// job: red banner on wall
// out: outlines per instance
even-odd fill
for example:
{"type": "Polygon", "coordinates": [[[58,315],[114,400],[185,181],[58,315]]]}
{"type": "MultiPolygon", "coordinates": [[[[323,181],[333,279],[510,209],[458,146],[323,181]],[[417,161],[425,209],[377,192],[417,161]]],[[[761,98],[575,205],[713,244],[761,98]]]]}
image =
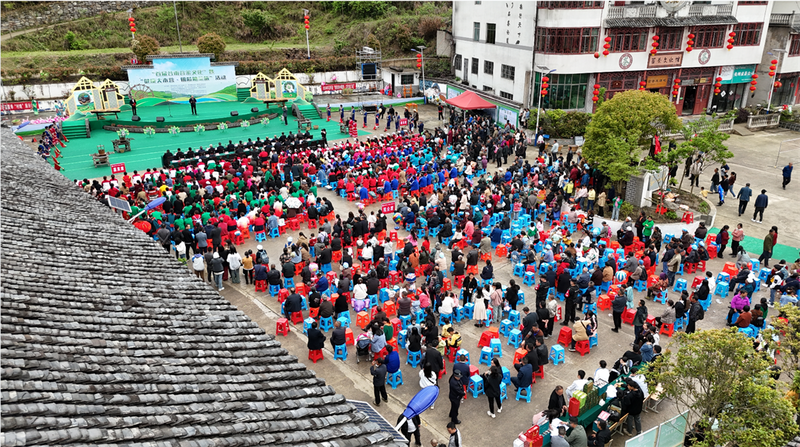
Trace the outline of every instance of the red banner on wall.
{"type": "Polygon", "coordinates": [[[342,83],[338,84],[326,84],[321,86],[321,90],[324,92],[333,91],[340,91],[346,88],[349,88],[355,90],[356,88],[356,83],[342,83]]]}
{"type": "Polygon", "coordinates": [[[0,106],[0,111],[13,111],[32,110],[32,105],[31,101],[24,101],[20,102],[3,102],[0,106]]]}

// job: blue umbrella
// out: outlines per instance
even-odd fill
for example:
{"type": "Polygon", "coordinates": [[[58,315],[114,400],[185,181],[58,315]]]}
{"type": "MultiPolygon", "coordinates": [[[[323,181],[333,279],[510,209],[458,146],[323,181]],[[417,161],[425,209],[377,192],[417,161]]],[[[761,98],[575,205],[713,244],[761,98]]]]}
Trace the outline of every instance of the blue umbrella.
{"type": "Polygon", "coordinates": [[[402,425],[408,420],[422,413],[433,405],[438,397],[439,393],[439,388],[436,386],[430,386],[422,389],[413,397],[402,414],[403,418],[394,429],[399,430],[402,425]]]}

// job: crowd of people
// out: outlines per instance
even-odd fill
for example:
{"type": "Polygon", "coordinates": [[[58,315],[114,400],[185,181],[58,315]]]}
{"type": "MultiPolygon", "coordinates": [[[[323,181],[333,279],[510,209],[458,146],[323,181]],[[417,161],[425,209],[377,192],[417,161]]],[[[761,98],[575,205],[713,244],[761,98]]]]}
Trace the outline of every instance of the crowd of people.
{"type": "MultiPolygon", "coordinates": [[[[525,292],[515,279],[503,284],[495,278],[494,266],[503,261],[539,277],[521,311],[522,345],[528,353],[515,363],[511,384],[530,393],[533,376],[549,362],[547,342],[558,318],[574,330],[570,351],[598,330],[597,306],[602,296],[610,297],[615,333],[626,310],[634,310],[634,346],[619,357],[609,371],[604,360],[591,380],[609,382],[624,375],[618,395],[631,431],[641,432],[640,411],[647,388],[636,369],[660,355],[659,329],[687,317],[686,332],[692,332],[704,317],[703,303],[714,293],[714,273],[700,270],[706,279],[684,291],[679,299],[669,301],[655,322],[649,322],[645,299],[634,305],[634,288],[645,282],[648,297],[657,297],[674,284],[676,275],[709,259],[704,225],[693,234],[665,235],[644,212],[635,221],[628,216],[616,234],[596,215],[618,214],[621,199],[602,173],[588,165],[579,152],[564,157],[541,144],[535,159],[527,159],[526,146],[541,140],[509,125],[500,126],[484,115],[451,113],[448,127],[396,133],[321,146],[315,151],[299,142],[311,140],[309,135],[217,145],[203,152],[189,150],[164,160],[164,168],[75,183],[105,202],[108,195],[129,200],[134,216],[153,198],[166,197],[162,206],[138,217],[141,227],[168,251],[191,265],[193,271],[222,290],[225,282],[266,285],[282,292],[279,296],[287,320],[307,306],[316,319],[341,316],[364,310],[371,316],[356,342],[371,355],[376,405],[386,398],[385,377],[399,369],[397,334],[385,309],[390,302],[397,316],[414,316],[401,349],[421,353],[420,386],[438,386],[448,356],[455,363],[448,383],[451,425],[458,436],[459,408],[470,374],[454,358],[461,341],[455,317],[470,303],[473,324],[480,327],[500,322],[517,310],[525,292]],[[309,228],[289,238],[280,253],[268,254],[261,245],[240,255],[238,245],[246,236],[267,238],[299,230],[302,223],[309,228]],[[358,212],[338,213],[331,199],[320,195],[320,187],[360,204],[358,212]],[[389,214],[365,209],[377,199],[397,201],[396,212],[389,214]],[[197,159],[190,164],[176,167],[172,160],[197,159]],[[234,153],[229,159],[216,160],[217,153],[234,153]],[[407,237],[397,236],[401,228],[409,232],[407,237]]],[[[796,300],[800,262],[776,264],[768,280],[772,298],[753,306],[746,302],[752,295],[752,261],[742,247],[734,245],[739,274],[729,282],[736,302],[727,322],[745,328],[763,322],[778,292],[781,302],[796,300]]],[[[492,419],[503,409],[499,399],[502,368],[496,358],[483,377],[492,419]]],[[[605,445],[609,437],[607,423],[589,435],[572,419],[568,446],[605,445]]],[[[563,389],[554,390],[546,416],[551,422],[567,413],[563,389]]],[[[346,344],[345,329],[337,319],[330,340],[332,348],[346,344]]],[[[309,349],[320,349],[327,338],[314,326],[309,331],[309,349]]],[[[412,420],[404,428],[419,441],[419,423],[412,420]]],[[[719,239],[718,253],[721,257],[727,243],[719,239]]],[[[778,230],[769,232],[774,246],[778,230]]]]}

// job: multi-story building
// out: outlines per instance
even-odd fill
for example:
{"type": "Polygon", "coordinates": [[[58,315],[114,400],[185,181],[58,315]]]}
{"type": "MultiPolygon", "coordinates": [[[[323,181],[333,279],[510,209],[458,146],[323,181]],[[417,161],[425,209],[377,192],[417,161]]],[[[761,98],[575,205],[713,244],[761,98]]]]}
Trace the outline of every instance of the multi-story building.
{"type": "MultiPolygon", "coordinates": [[[[477,88],[507,92],[525,108],[539,105],[542,76],[549,76],[548,94],[542,98],[542,107],[592,111],[594,84],[603,87],[607,99],[622,91],[642,88],[669,96],[675,104],[677,113],[691,115],[710,110],[724,111],[746,105],[751,95],[751,79],[763,57],[772,3],[763,1],[592,1],[488,2],[454,2],[455,74],[477,88]],[[517,75],[514,79],[497,78],[497,71],[483,69],[484,62],[491,62],[492,67],[502,66],[517,75]],[[527,79],[518,79],[524,73],[527,79]],[[488,38],[489,28],[493,39],[488,38]]],[[[763,75],[758,77],[758,84],[769,82],[763,75]]]]}
{"type": "Polygon", "coordinates": [[[758,72],[760,81],[752,103],[766,106],[769,102],[772,106],[779,105],[791,105],[800,103],[800,90],[798,86],[800,79],[800,10],[800,6],[795,2],[787,2],[779,1],[773,3],[769,23],[764,51],[758,72]],[[776,63],[775,76],[771,78],[769,74],[773,59],[776,63]],[[769,91],[773,92],[770,98],[769,91]]]}

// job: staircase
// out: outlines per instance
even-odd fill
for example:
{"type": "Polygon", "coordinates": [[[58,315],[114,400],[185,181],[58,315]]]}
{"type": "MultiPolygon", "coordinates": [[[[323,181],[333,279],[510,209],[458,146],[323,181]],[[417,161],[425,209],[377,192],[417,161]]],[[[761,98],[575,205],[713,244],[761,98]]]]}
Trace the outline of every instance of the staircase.
{"type": "Polygon", "coordinates": [[[241,102],[251,97],[250,89],[248,88],[237,88],[237,100],[241,102]]]}
{"type": "Polygon", "coordinates": [[[87,120],[78,120],[74,121],[62,121],[62,131],[65,136],[69,139],[80,138],[88,138],[87,130],[88,124],[87,120]]]}
{"type": "Polygon", "coordinates": [[[307,119],[316,119],[321,118],[320,112],[317,107],[313,104],[308,104],[306,105],[297,105],[298,111],[307,119]]]}

